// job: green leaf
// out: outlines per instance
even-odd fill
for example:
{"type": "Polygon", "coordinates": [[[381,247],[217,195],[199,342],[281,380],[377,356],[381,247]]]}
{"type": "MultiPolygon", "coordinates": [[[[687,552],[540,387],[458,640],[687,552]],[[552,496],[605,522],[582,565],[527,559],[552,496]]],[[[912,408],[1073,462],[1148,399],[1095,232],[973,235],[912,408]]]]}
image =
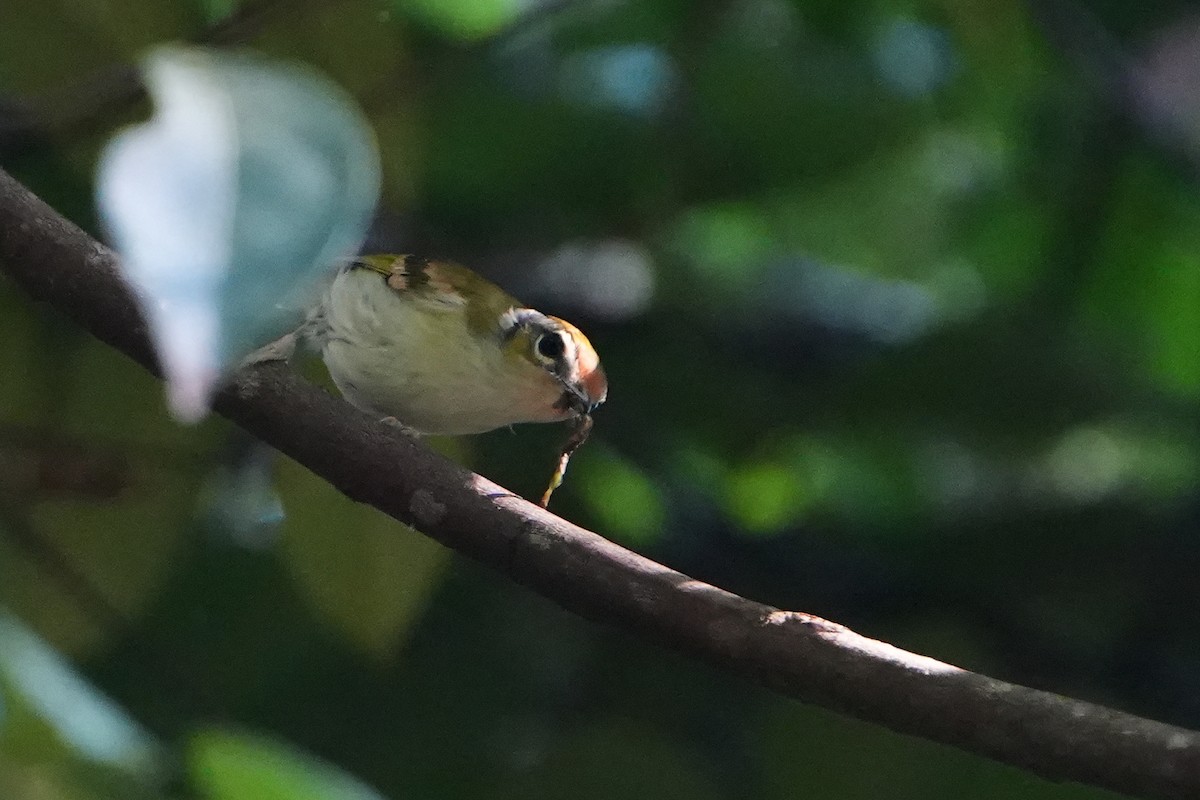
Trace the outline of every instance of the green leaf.
{"type": "Polygon", "coordinates": [[[377,792],[329,763],[285,744],[262,737],[216,729],[201,731],[192,737],[187,754],[189,771],[193,784],[202,795],[210,800],[383,800],[377,792]]]}
{"type": "Polygon", "coordinates": [[[789,465],[763,461],[750,463],[732,471],[728,480],[726,503],[729,512],[746,531],[757,534],[767,534],[779,531],[800,517],[812,501],[812,493],[797,469],[789,465]]]}
{"type": "Polygon", "coordinates": [[[665,503],[657,487],[649,476],[629,461],[599,446],[581,450],[573,465],[574,474],[566,482],[571,491],[579,491],[590,512],[599,521],[597,526],[607,534],[621,541],[633,544],[648,544],[662,533],[666,517],[665,503]]]}
{"type": "Polygon", "coordinates": [[[206,20],[210,24],[215,23],[229,16],[236,10],[239,0],[199,0],[198,4],[206,20]]]}
{"type": "Polygon", "coordinates": [[[513,22],[529,4],[521,0],[396,0],[398,9],[450,37],[467,40],[481,39],[496,33],[513,22]]]}
{"type": "Polygon", "coordinates": [[[286,563],[301,592],[319,616],[364,651],[379,658],[386,659],[403,643],[407,629],[420,617],[440,582],[450,558],[450,551],[373,508],[352,501],[291,460],[284,460],[280,467],[278,485],[286,513],[281,537],[286,563]]]}

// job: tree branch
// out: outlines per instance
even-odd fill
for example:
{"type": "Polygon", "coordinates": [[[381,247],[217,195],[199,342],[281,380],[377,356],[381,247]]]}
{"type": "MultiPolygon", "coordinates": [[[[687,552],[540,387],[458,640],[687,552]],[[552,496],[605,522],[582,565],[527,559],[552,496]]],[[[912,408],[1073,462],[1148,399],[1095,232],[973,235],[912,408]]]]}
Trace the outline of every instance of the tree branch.
{"type": "MultiPolygon", "coordinates": [[[[279,363],[244,370],[216,402],[218,412],[314,471],[352,499],[371,505],[460,552],[485,563],[581,616],[624,629],[752,680],[782,694],[1017,766],[1053,780],[1071,780],[1147,797],[1200,798],[1200,734],[1098,706],[988,678],[860,636],[842,626],[809,615],[772,608],[687,577],[561,519],[450,462],[305,381],[279,363]]],[[[115,256],[0,170],[0,266],[33,297],[51,305],[146,368],[157,370],[140,316],[116,273],[115,256]]]]}

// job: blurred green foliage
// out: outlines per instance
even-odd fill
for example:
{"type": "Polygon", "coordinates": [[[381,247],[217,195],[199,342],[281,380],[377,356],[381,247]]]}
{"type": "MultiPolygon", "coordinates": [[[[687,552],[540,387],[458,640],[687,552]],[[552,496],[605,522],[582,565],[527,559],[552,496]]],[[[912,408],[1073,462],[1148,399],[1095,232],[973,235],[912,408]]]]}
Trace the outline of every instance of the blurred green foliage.
{"type": "MultiPolygon", "coordinates": [[[[1198,726],[1200,515],[1200,264],[1194,99],[1178,91],[1200,73],[1200,31],[1189,5],[790,0],[447,0],[276,0],[250,6],[215,0],[7,0],[0,16],[0,163],[68,215],[92,229],[91,172],[101,142],[148,111],[119,67],[167,39],[232,42],[320,67],[360,101],[380,138],[385,196],[369,247],[460,258],[530,303],[578,322],[603,354],[613,392],[555,501],[558,512],[691,574],[763,601],[827,616],[870,635],[976,670],[1187,725],[1198,726]],[[1106,68],[1138,76],[1126,92],[1110,92],[1106,68]]],[[[36,800],[103,798],[785,798],[1099,798],[1105,793],[1049,784],[994,764],[802,707],[568,614],[342,497],[290,462],[264,482],[252,446],[220,420],[182,430],[165,416],[159,384],[129,363],[0,282],[0,603],[8,612],[0,633],[0,797],[36,800]],[[61,676],[10,657],[25,647],[71,660],[97,730],[138,730],[153,763],[109,761],[78,741],[39,697],[62,695],[61,676]]],[[[526,497],[541,494],[563,431],[536,427],[437,446],[526,497]]]]}

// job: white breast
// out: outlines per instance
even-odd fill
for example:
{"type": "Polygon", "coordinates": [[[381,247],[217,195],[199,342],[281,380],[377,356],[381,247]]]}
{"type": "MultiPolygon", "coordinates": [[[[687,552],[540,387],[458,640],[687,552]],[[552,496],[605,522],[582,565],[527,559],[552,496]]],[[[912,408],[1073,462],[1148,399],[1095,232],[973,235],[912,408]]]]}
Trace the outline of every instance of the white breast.
{"type": "Polygon", "coordinates": [[[323,359],[335,383],[351,404],[429,434],[466,434],[477,433],[520,422],[553,420],[554,388],[543,371],[531,364],[506,362],[498,337],[478,337],[470,332],[462,303],[437,304],[394,292],[378,274],[361,268],[341,272],[331,285],[324,302],[325,328],[318,337],[323,359]]]}

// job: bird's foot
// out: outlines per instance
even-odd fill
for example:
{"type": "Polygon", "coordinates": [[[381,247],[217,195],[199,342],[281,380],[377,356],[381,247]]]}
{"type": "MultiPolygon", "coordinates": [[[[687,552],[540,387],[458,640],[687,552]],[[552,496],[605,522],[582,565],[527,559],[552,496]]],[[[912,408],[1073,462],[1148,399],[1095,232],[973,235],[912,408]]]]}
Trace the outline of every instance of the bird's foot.
{"type": "Polygon", "coordinates": [[[252,352],[243,359],[240,366],[245,367],[261,363],[276,361],[288,361],[295,352],[297,341],[296,333],[289,333],[270,343],[252,352]]]}
{"type": "Polygon", "coordinates": [[[388,416],[379,420],[384,424],[394,428],[406,436],[413,439],[420,439],[422,435],[419,431],[405,424],[393,416],[388,416]]]}

